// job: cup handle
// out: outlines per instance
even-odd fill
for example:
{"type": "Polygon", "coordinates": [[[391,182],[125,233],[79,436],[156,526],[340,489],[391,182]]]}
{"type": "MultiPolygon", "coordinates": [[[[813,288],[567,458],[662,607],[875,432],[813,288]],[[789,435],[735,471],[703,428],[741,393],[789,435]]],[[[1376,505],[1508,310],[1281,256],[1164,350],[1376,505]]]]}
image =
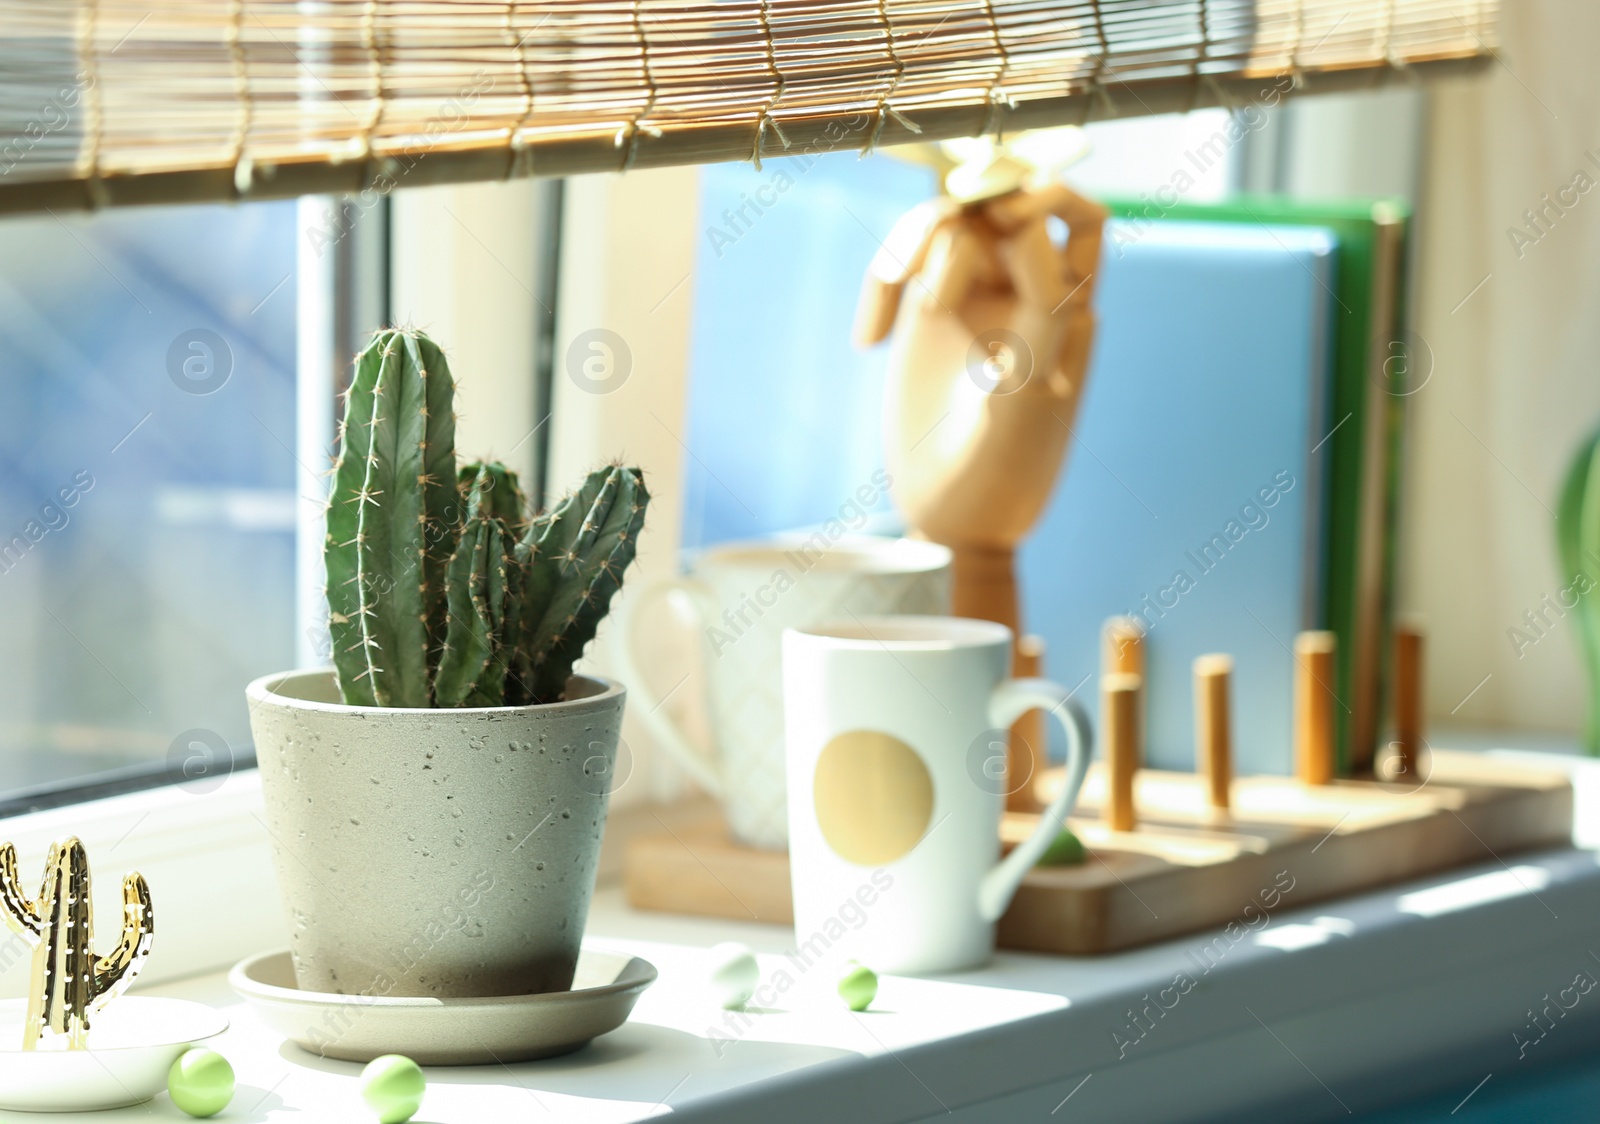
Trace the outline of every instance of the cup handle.
{"type": "Polygon", "coordinates": [[[636,596],[628,599],[619,616],[619,629],[622,635],[617,655],[621,673],[638,705],[632,708],[665,751],[709,794],[719,799],[724,796],[725,786],[721,773],[711,753],[697,749],[661,708],[662,699],[655,698],[635,658],[636,627],[644,607],[661,597],[675,591],[686,592],[698,622],[704,620],[705,606],[715,598],[706,584],[692,578],[676,577],[659,580],[647,586],[636,596]]]}
{"type": "Polygon", "coordinates": [[[978,890],[978,910],[985,921],[996,922],[1008,907],[1020,883],[1064,827],[1086,776],[1092,742],[1091,726],[1079,703],[1060,685],[1044,679],[1009,679],[996,687],[989,704],[989,719],[992,726],[1005,731],[1023,714],[1036,708],[1045,710],[1061,724],[1067,740],[1067,780],[1051,805],[1042,813],[1034,833],[985,875],[978,890]]]}

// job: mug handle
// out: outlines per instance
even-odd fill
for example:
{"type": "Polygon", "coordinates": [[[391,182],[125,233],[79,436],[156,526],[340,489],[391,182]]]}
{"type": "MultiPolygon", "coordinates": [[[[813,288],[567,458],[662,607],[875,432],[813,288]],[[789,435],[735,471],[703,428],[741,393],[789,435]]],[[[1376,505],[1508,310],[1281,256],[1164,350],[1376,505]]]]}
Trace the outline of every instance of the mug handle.
{"type": "Polygon", "coordinates": [[[638,704],[629,709],[638,715],[663,749],[709,794],[719,799],[724,796],[725,786],[721,772],[711,753],[697,749],[661,708],[663,700],[655,697],[635,658],[636,626],[643,608],[664,595],[677,591],[686,593],[699,626],[704,622],[706,606],[714,602],[714,594],[708,586],[694,578],[675,577],[661,579],[648,585],[635,597],[627,599],[618,621],[622,641],[616,653],[621,673],[638,704]]]}
{"type": "Polygon", "coordinates": [[[985,875],[978,890],[978,909],[985,922],[996,922],[1008,907],[1020,883],[1064,827],[1067,818],[1075,804],[1086,775],[1092,741],[1091,726],[1079,703],[1061,686],[1045,679],[1012,679],[998,684],[989,702],[989,721],[995,729],[1008,730],[1018,718],[1032,709],[1044,709],[1060,723],[1067,740],[1067,780],[1051,805],[1041,815],[1034,833],[985,875]]]}

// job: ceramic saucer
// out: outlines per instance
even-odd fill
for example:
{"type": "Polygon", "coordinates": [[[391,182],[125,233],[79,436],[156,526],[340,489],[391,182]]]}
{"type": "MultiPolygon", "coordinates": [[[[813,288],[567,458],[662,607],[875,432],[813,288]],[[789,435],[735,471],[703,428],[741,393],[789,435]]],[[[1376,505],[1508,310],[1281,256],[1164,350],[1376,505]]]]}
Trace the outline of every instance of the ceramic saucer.
{"type": "Polygon", "coordinates": [[[27,1004],[25,1000],[0,1001],[0,1109],[23,1112],[86,1112],[141,1104],[166,1088],[168,1071],[174,1061],[191,1046],[224,1033],[229,1024],[224,1015],[202,1004],[184,1000],[126,995],[93,1016],[86,1050],[68,1050],[52,1046],[23,1052],[21,1043],[27,1004]]]}
{"type": "Polygon", "coordinates": [[[519,996],[452,999],[331,994],[299,990],[289,951],[268,953],[242,961],[230,971],[229,982],[270,1028],[307,1050],[325,1057],[361,1062],[389,1053],[403,1054],[423,1065],[469,1065],[532,1060],[569,1053],[625,1023],[639,995],[658,978],[656,968],[641,958],[586,948],[580,953],[572,990],[519,996]]]}

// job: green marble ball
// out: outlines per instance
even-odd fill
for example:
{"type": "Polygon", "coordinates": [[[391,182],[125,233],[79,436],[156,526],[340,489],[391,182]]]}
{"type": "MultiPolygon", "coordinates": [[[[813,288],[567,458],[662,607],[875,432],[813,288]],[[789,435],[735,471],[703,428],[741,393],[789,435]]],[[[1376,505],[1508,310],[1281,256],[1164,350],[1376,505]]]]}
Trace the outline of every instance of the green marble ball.
{"type": "Polygon", "coordinates": [[[175,1106],[188,1115],[199,1118],[213,1117],[229,1104],[235,1092],[235,1077],[232,1067],[222,1055],[205,1048],[192,1048],[183,1053],[170,1067],[168,1075],[168,1092],[175,1106]]]}
{"type": "Polygon", "coordinates": [[[707,978],[710,992],[722,1008],[743,1011],[760,982],[759,964],[749,948],[739,942],[723,942],[712,948],[708,954],[710,963],[707,978]]]}
{"type": "Polygon", "coordinates": [[[1050,844],[1036,865],[1041,866],[1053,866],[1076,865],[1085,862],[1087,857],[1086,849],[1079,838],[1069,830],[1063,829],[1050,844]]]}
{"type": "Polygon", "coordinates": [[[425,1078],[419,1066],[413,1060],[401,1055],[383,1055],[367,1064],[360,1074],[360,1092],[368,1106],[376,1113],[381,1124],[403,1124],[411,1119],[420,1108],[426,1087],[425,1078]]]}
{"type": "Polygon", "coordinates": [[[876,997],[878,986],[878,977],[871,969],[852,960],[847,965],[837,985],[838,994],[852,1011],[865,1011],[876,997]]]}

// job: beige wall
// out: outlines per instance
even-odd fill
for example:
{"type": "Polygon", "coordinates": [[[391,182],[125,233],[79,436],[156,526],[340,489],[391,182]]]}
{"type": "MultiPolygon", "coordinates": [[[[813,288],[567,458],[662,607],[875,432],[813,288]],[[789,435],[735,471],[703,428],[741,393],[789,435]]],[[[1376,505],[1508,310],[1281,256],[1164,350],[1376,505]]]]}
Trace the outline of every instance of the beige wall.
{"type": "MultiPolygon", "coordinates": [[[[553,391],[555,430],[551,433],[549,481],[554,496],[600,462],[617,458],[643,467],[652,499],[637,562],[589,654],[592,667],[604,674],[616,674],[611,652],[618,639],[619,610],[651,580],[676,574],[682,510],[683,443],[698,206],[699,175],[692,167],[573,177],[567,181],[553,391]],[[623,376],[622,347],[629,356],[623,376]]],[[[668,696],[665,708],[680,717],[697,702],[695,637],[660,614],[642,623],[641,659],[657,693],[668,696]]],[[[632,703],[625,721],[614,804],[675,795],[682,784],[675,771],[656,755],[632,703]]]]}
{"type": "Polygon", "coordinates": [[[1587,691],[1569,618],[1519,656],[1507,632],[1568,582],[1556,564],[1554,511],[1565,464],[1578,441],[1600,421],[1600,190],[1586,196],[1537,244],[1516,252],[1507,230],[1524,226],[1523,213],[1586,169],[1600,184],[1600,168],[1584,155],[1600,148],[1600,73],[1592,49],[1600,40],[1600,8],[1590,0],[1523,0],[1501,6],[1506,65],[1493,67],[1478,81],[1446,84],[1434,90],[1422,197],[1416,326],[1433,351],[1433,376],[1413,398],[1406,483],[1401,606],[1421,613],[1433,632],[1428,686],[1434,715],[1451,723],[1577,730],[1587,691]]]}
{"type": "Polygon", "coordinates": [[[540,258],[532,183],[523,181],[410,189],[395,193],[391,296],[394,323],[424,329],[444,347],[458,384],[458,448],[463,459],[494,458],[504,461],[526,479],[531,473],[536,442],[528,437],[536,422],[534,373],[535,317],[543,314],[535,298],[536,265],[540,258]]]}

